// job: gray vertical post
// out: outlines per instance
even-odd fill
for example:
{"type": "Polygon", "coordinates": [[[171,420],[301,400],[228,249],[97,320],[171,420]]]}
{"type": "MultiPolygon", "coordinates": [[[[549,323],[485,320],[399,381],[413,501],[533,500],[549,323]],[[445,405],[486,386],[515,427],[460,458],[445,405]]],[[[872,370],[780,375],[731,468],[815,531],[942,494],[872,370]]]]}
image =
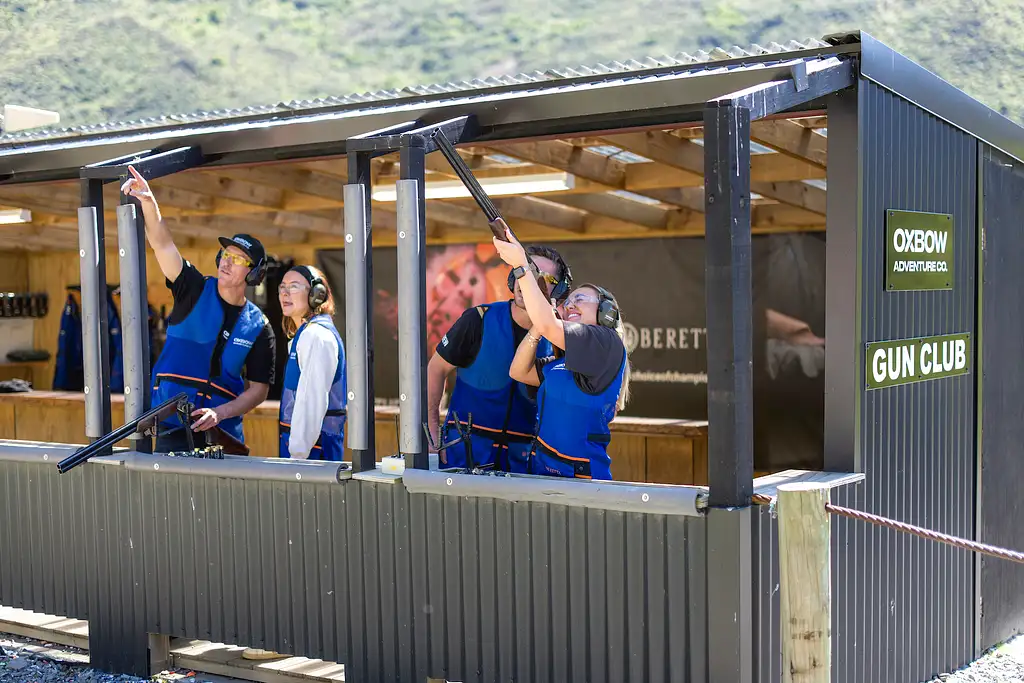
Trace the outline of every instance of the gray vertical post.
{"type": "Polygon", "coordinates": [[[368,262],[365,205],[366,188],[361,184],[349,184],[344,187],[345,263],[346,356],[348,393],[346,434],[348,447],[354,451],[353,460],[358,461],[368,451],[372,466],[373,459],[367,425],[374,420],[373,406],[369,405],[367,349],[367,309],[366,300],[369,295],[366,285],[366,271],[368,262]]]}
{"type": "Polygon", "coordinates": [[[863,195],[861,178],[860,121],[857,88],[830,95],[827,99],[830,162],[827,166],[827,184],[831,187],[848,189],[829,195],[826,208],[827,237],[826,241],[825,336],[827,343],[825,358],[824,433],[824,470],[860,472],[860,396],[863,374],[863,348],[860,343],[861,331],[860,299],[858,281],[860,251],[859,236],[863,195]]]}
{"type": "MultiPolygon", "coordinates": [[[[412,455],[412,467],[419,469],[429,469],[427,442],[423,435],[423,426],[426,422],[427,389],[426,382],[427,355],[426,336],[426,206],[424,190],[425,186],[425,137],[418,135],[406,136],[400,150],[400,179],[416,181],[418,190],[413,194],[407,189],[405,206],[407,225],[415,227],[415,261],[410,257],[405,263],[409,269],[405,274],[407,284],[406,289],[402,290],[402,279],[399,280],[399,303],[401,316],[401,297],[408,297],[410,306],[406,312],[410,327],[414,318],[416,331],[407,331],[408,364],[416,366],[414,377],[408,384],[407,398],[412,399],[412,393],[416,394],[415,402],[401,413],[400,433],[405,428],[408,434],[407,443],[399,449],[406,457],[406,466],[411,461],[407,456],[412,455]]],[[[402,225],[402,213],[399,217],[399,231],[402,225]]],[[[413,244],[408,245],[410,256],[413,244]]],[[[400,354],[401,350],[401,326],[400,322],[400,354]]]]}
{"type": "MultiPolygon", "coordinates": [[[[358,450],[351,443],[353,472],[371,471],[375,469],[375,401],[374,378],[374,337],[373,314],[372,208],[369,189],[371,185],[371,155],[352,151],[348,156],[348,178],[350,184],[362,186],[361,210],[359,217],[362,232],[365,257],[362,261],[363,273],[363,296],[361,300],[353,299],[348,292],[348,279],[346,275],[346,317],[350,306],[360,306],[363,312],[364,355],[360,362],[365,361],[363,377],[361,381],[366,409],[363,419],[363,429],[365,436],[365,448],[358,450]]],[[[350,204],[346,201],[345,230],[355,229],[355,224],[349,218],[350,204]]],[[[346,319],[346,335],[353,333],[346,319]]],[[[351,425],[354,421],[350,414],[346,424],[351,425]]],[[[353,354],[350,348],[347,355],[350,360],[353,354]]],[[[349,388],[352,381],[350,373],[349,388]]]]}
{"type": "MultiPolygon", "coordinates": [[[[144,293],[145,275],[140,267],[139,240],[136,206],[131,203],[119,205],[117,210],[119,255],[120,269],[122,350],[124,382],[125,422],[135,420],[146,411],[146,391],[149,385],[146,340],[148,336],[148,311],[144,293]]],[[[129,438],[140,440],[142,434],[136,434],[129,438]]]]}
{"type": "Polygon", "coordinates": [[[750,506],[753,489],[753,464],[752,261],[750,195],[750,111],[726,101],[709,103],[704,113],[706,232],[706,298],[708,347],[709,496],[707,572],[709,681],[751,682],[753,651],[750,506]]]}
{"type": "Polygon", "coordinates": [[[82,308],[83,358],[86,424],[86,436],[93,441],[111,431],[109,349],[107,309],[105,246],[102,181],[82,180],[81,189],[82,206],[79,210],[79,243],[82,308]]]}
{"type": "Polygon", "coordinates": [[[414,461],[424,450],[425,403],[422,399],[421,390],[425,380],[421,359],[425,342],[425,325],[420,314],[420,299],[424,294],[424,273],[420,267],[421,245],[420,234],[423,230],[418,211],[420,184],[417,180],[408,179],[396,181],[397,199],[397,224],[399,359],[400,427],[399,450],[404,456],[412,455],[414,461]]]}

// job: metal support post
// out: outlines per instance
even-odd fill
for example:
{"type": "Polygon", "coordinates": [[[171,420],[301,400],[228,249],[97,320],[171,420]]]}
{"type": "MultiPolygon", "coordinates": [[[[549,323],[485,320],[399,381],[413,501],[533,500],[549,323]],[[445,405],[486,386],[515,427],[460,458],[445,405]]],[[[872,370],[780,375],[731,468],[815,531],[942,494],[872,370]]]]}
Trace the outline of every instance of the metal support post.
{"type": "MultiPolygon", "coordinates": [[[[149,409],[151,389],[150,374],[148,309],[145,273],[145,244],[144,229],[140,224],[142,216],[132,198],[123,195],[122,203],[117,209],[119,250],[124,381],[125,421],[136,420],[149,409]]],[[[142,438],[142,434],[134,434],[131,438],[137,442],[132,446],[143,452],[152,452],[152,440],[142,438]]]]}
{"type": "Polygon", "coordinates": [[[344,191],[345,215],[346,323],[348,401],[347,440],[352,453],[353,472],[375,470],[375,414],[372,240],[371,199],[371,157],[368,153],[349,153],[349,182],[344,191]]]}
{"type": "Polygon", "coordinates": [[[753,416],[751,226],[750,195],[750,110],[722,102],[710,104],[705,111],[706,299],[708,344],[709,502],[711,506],[748,506],[753,490],[753,416]]]}
{"type": "Polygon", "coordinates": [[[86,430],[86,436],[93,442],[111,430],[109,336],[102,181],[94,180],[81,180],[82,205],[78,212],[79,226],[79,244],[82,309],[82,325],[86,430]]]}
{"type": "Polygon", "coordinates": [[[398,227],[398,268],[400,419],[399,452],[406,458],[406,465],[418,469],[429,469],[429,463],[423,425],[427,423],[426,376],[427,357],[426,340],[426,225],[424,188],[425,180],[425,158],[424,139],[420,136],[409,137],[400,150],[401,179],[396,182],[398,227]]]}

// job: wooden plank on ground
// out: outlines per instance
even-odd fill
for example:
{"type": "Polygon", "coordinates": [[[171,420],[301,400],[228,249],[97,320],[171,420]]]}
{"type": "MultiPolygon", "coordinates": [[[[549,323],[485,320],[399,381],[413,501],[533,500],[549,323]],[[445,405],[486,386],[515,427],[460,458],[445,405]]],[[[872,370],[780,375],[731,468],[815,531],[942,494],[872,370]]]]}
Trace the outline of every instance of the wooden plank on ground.
{"type": "Polygon", "coordinates": [[[25,610],[0,606],[0,632],[51,643],[83,649],[88,649],[87,622],[25,610]]]}

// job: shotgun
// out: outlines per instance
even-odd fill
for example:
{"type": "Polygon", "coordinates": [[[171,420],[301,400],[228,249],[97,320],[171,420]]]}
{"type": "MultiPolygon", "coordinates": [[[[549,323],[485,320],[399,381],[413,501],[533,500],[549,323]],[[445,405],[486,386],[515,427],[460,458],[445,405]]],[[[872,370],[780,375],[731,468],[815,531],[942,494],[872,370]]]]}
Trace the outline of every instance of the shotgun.
{"type": "Polygon", "coordinates": [[[467,165],[444,133],[442,129],[437,128],[430,135],[459,178],[467,188],[472,196],[488,219],[488,224],[492,232],[497,239],[508,242],[505,230],[511,230],[467,165]]]}

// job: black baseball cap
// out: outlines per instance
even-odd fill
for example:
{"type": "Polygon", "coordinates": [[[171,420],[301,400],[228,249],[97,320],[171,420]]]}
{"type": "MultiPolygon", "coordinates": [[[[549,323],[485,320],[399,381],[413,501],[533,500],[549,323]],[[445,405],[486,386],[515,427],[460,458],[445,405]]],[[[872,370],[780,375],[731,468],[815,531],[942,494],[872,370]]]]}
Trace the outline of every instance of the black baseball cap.
{"type": "Polygon", "coordinates": [[[229,238],[223,236],[218,238],[222,247],[234,246],[244,252],[253,264],[253,266],[265,261],[266,255],[265,249],[260,241],[248,234],[241,233],[229,238]]]}

